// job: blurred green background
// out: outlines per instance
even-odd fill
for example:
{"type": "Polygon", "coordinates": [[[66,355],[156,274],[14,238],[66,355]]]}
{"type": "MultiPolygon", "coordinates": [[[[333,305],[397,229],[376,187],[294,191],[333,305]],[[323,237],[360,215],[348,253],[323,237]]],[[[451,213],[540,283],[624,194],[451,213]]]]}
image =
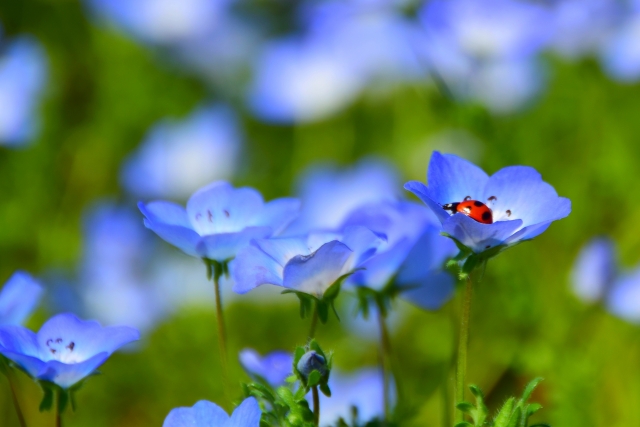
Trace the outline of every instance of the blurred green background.
{"type": "MultiPolygon", "coordinates": [[[[640,426],[640,335],[637,327],[616,318],[599,307],[586,307],[573,296],[568,285],[569,270],[581,245],[594,235],[609,234],[618,242],[624,266],[639,262],[640,220],[637,161],[640,157],[638,106],[640,86],[610,82],[591,59],[569,64],[551,56],[548,87],[526,111],[500,116],[491,115],[481,105],[455,103],[432,85],[407,85],[376,96],[365,95],[346,110],[319,123],[282,126],[260,123],[236,104],[247,140],[242,159],[242,171],[233,184],[255,186],[269,199],[291,194],[297,174],[316,161],[331,160],[345,166],[370,153],[384,157],[396,164],[405,179],[423,180],[431,150],[463,135],[472,140],[477,163],[490,173],[510,164],[533,165],[560,194],[573,200],[573,212],[538,238],[508,251],[490,262],[484,282],[476,291],[473,306],[468,380],[483,387],[493,410],[535,376],[546,378],[533,396],[545,407],[534,419],[556,426],[640,426]]],[[[82,5],[74,0],[28,0],[0,3],[0,18],[6,36],[28,32],[40,38],[48,53],[50,71],[40,135],[31,146],[0,151],[0,282],[18,268],[37,275],[50,268],[73,269],[81,253],[81,211],[94,200],[107,196],[121,198],[118,176],[122,160],[138,145],[150,126],[165,116],[184,116],[204,100],[217,98],[205,85],[117,32],[89,23],[82,5]]],[[[78,410],[65,416],[66,426],[158,426],[172,407],[190,406],[203,397],[231,408],[223,395],[218,362],[214,313],[212,309],[183,310],[165,321],[132,352],[116,353],[78,395],[78,410]]],[[[402,302],[394,308],[408,312],[392,336],[394,359],[401,373],[407,401],[417,410],[406,426],[442,426],[444,402],[441,387],[444,379],[453,386],[452,365],[459,302],[457,297],[436,313],[424,313],[402,302]]],[[[227,307],[231,355],[248,345],[262,352],[303,343],[308,324],[298,317],[295,297],[283,296],[281,305],[236,302],[227,307]]],[[[352,336],[334,319],[317,332],[324,347],[334,349],[336,364],[346,369],[377,364],[377,343],[352,336]]],[[[52,413],[38,413],[40,390],[27,376],[20,374],[19,393],[30,426],[53,425],[52,413]]],[[[0,426],[17,426],[6,380],[0,377],[0,426]]],[[[232,356],[232,377],[235,384],[248,379],[232,356]]],[[[43,307],[28,325],[36,329],[51,314],[43,307]]]]}

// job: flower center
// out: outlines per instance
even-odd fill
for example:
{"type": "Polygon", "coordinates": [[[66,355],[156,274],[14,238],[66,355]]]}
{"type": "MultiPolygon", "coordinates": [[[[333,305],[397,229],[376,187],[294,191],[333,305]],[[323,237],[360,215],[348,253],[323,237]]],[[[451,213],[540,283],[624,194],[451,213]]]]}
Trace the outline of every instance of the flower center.
{"type": "Polygon", "coordinates": [[[72,364],[78,363],[84,361],[77,352],[74,352],[76,345],[74,341],[66,340],[59,338],[51,338],[46,341],[45,345],[51,359],[59,361],[63,363],[72,364]]]}

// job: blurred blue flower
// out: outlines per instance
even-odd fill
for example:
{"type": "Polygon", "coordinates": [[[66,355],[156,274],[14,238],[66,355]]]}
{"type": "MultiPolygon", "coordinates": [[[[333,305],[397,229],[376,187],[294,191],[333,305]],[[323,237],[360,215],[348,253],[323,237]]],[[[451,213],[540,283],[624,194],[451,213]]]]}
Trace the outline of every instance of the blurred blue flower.
{"type": "Polygon", "coordinates": [[[94,206],[85,213],[83,231],[83,249],[78,271],[78,291],[84,307],[84,314],[108,324],[127,324],[144,331],[153,326],[165,311],[159,294],[149,276],[150,253],[154,253],[155,246],[152,237],[140,223],[139,218],[133,210],[110,203],[104,202],[94,206]]]}
{"type": "Polygon", "coordinates": [[[545,46],[551,35],[551,28],[547,23],[551,20],[548,9],[534,3],[515,0],[434,0],[426,4],[419,14],[424,30],[418,50],[434,74],[447,84],[455,94],[463,99],[474,99],[484,103],[495,112],[509,112],[521,106],[537,92],[542,82],[542,73],[535,61],[536,54],[545,46]]]}
{"type": "Polygon", "coordinates": [[[590,303],[602,300],[611,288],[618,272],[617,260],[617,256],[614,243],[609,238],[601,237],[592,240],[582,248],[574,264],[571,274],[571,280],[574,292],[582,300],[590,303]]]}
{"type": "Polygon", "coordinates": [[[454,242],[440,234],[440,225],[436,217],[427,207],[411,202],[380,202],[363,206],[353,211],[346,221],[345,226],[363,226],[386,239],[386,244],[372,257],[362,264],[363,270],[359,270],[347,279],[348,283],[366,287],[376,291],[382,291],[388,286],[393,286],[400,296],[423,308],[435,309],[442,305],[452,294],[454,289],[454,278],[443,270],[445,261],[456,255],[457,249],[454,242]]]}
{"type": "Polygon", "coordinates": [[[124,165],[121,176],[124,187],[132,194],[138,197],[153,198],[173,198],[184,199],[204,185],[215,180],[231,178],[236,171],[242,142],[242,137],[235,115],[231,109],[221,105],[199,108],[186,118],[180,121],[166,119],[151,128],[140,147],[129,158],[124,165]]]}
{"type": "Polygon", "coordinates": [[[254,397],[249,397],[242,402],[233,412],[230,416],[221,408],[217,405],[208,401],[203,400],[198,402],[192,407],[181,407],[173,409],[166,418],[162,427],[260,427],[261,410],[257,401],[254,397]]]}
{"type": "Polygon", "coordinates": [[[322,165],[311,167],[301,175],[296,192],[302,201],[302,210],[299,217],[287,228],[285,235],[292,235],[304,234],[314,230],[337,230],[344,222],[348,214],[357,207],[369,203],[399,200],[402,196],[400,192],[401,182],[397,170],[389,163],[381,159],[367,158],[348,168],[341,169],[330,165],[322,165]]]}
{"type": "Polygon", "coordinates": [[[293,357],[292,354],[284,351],[274,351],[262,357],[255,350],[249,349],[245,349],[240,352],[239,357],[240,363],[246,372],[252,377],[257,377],[263,379],[273,387],[284,386],[286,378],[292,374],[293,357]]]}
{"type": "Polygon", "coordinates": [[[601,51],[601,59],[604,69],[610,76],[616,80],[624,82],[632,82],[637,81],[640,77],[640,52],[637,41],[640,36],[640,2],[631,2],[631,8],[624,11],[624,20],[619,24],[614,32],[608,38],[601,51]]]}
{"type": "MultiPolygon", "coordinates": [[[[358,411],[358,419],[360,423],[364,423],[375,418],[384,419],[384,402],[383,377],[380,370],[368,368],[347,374],[333,369],[328,383],[332,393],[330,398],[320,394],[320,425],[324,426],[333,425],[340,417],[349,423],[352,418],[352,407],[356,407],[358,411]]],[[[392,402],[396,397],[392,396],[392,402]]]]}
{"type": "Polygon", "coordinates": [[[35,137],[39,127],[38,109],[42,94],[47,78],[47,59],[43,48],[36,39],[22,36],[8,42],[0,56],[0,144],[17,145],[28,142],[35,137]]]}
{"type": "Polygon", "coordinates": [[[313,233],[305,237],[290,237],[252,240],[250,245],[240,251],[232,266],[235,282],[233,290],[238,293],[245,293],[263,284],[270,284],[309,294],[317,298],[322,298],[326,290],[342,276],[352,272],[372,256],[385,241],[364,227],[348,227],[341,233],[313,233]]]}
{"type": "Polygon", "coordinates": [[[428,168],[428,187],[420,182],[414,181],[406,183],[404,187],[419,197],[436,215],[442,224],[443,230],[473,252],[481,253],[489,249],[513,245],[521,241],[532,239],[546,230],[553,221],[566,217],[571,211],[571,200],[559,196],[553,187],[542,180],[541,176],[534,168],[523,166],[512,166],[501,169],[490,177],[480,168],[463,159],[451,154],[443,154],[434,150],[428,168]],[[467,198],[484,203],[492,210],[493,224],[483,224],[462,213],[452,214],[443,208],[444,204],[461,202],[467,198]]]}
{"type": "Polygon", "coordinates": [[[41,285],[28,274],[21,271],[16,271],[4,285],[0,291],[0,325],[17,325],[22,324],[35,308],[43,292],[41,285]]]}
{"type": "Polygon", "coordinates": [[[554,31],[550,46],[563,57],[573,60],[588,55],[597,54],[614,31],[619,25],[624,12],[620,3],[607,0],[557,0],[552,4],[553,22],[554,31]]]}
{"type": "Polygon", "coordinates": [[[235,0],[182,0],[178,2],[173,0],[86,0],[92,12],[100,18],[108,20],[134,37],[146,43],[166,45],[197,39],[205,36],[224,19],[228,6],[235,0]]]}
{"type": "Polygon", "coordinates": [[[43,325],[37,334],[23,327],[17,326],[0,326],[0,353],[14,362],[34,379],[52,382],[65,389],[70,388],[94,372],[116,350],[126,344],[139,339],[138,331],[127,326],[113,327],[101,327],[96,321],[82,321],[72,314],[66,313],[54,316],[43,325]]]}
{"type": "Polygon", "coordinates": [[[297,215],[300,204],[298,200],[289,198],[279,198],[265,204],[259,192],[249,187],[234,189],[228,182],[220,181],[204,187],[193,194],[187,203],[186,209],[174,203],[163,201],[156,201],[145,203],[140,202],[138,206],[145,217],[144,224],[165,240],[189,255],[221,262],[227,261],[235,256],[238,250],[250,243],[251,239],[268,237],[282,231],[297,215]]]}

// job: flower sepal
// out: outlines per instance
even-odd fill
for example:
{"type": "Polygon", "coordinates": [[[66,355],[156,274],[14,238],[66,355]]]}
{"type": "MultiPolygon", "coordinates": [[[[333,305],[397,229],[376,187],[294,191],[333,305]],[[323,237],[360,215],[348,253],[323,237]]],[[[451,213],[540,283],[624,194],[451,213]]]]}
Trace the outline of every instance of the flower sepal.
{"type": "Polygon", "coordinates": [[[43,392],[43,397],[39,406],[39,412],[50,411],[53,407],[55,401],[58,413],[62,414],[66,410],[68,406],[71,406],[71,410],[75,412],[77,407],[75,397],[75,393],[83,386],[85,382],[90,376],[99,375],[100,371],[95,371],[83,380],[66,389],[52,382],[43,380],[37,381],[43,392]]]}
{"type": "Polygon", "coordinates": [[[210,280],[213,278],[216,282],[222,277],[229,277],[229,263],[231,259],[220,261],[204,258],[203,257],[203,261],[207,268],[207,279],[210,280]]]}
{"type": "Polygon", "coordinates": [[[455,407],[469,416],[473,422],[463,421],[458,423],[453,427],[482,427],[489,425],[496,427],[509,427],[513,426],[536,427],[548,427],[548,424],[541,424],[529,425],[529,417],[542,408],[540,404],[527,402],[533,391],[542,380],[542,378],[538,377],[529,382],[525,388],[520,398],[512,397],[508,398],[492,421],[488,421],[489,411],[484,401],[484,394],[477,386],[473,385],[469,387],[476,401],[475,405],[468,402],[459,402],[455,407]]]}
{"type": "Polygon", "coordinates": [[[300,382],[305,394],[313,387],[318,387],[327,397],[331,397],[331,391],[328,385],[328,382],[332,366],[332,353],[326,354],[325,353],[315,339],[312,339],[306,347],[298,346],[294,353],[293,370],[295,375],[300,382]]]}
{"type": "Polygon", "coordinates": [[[328,321],[330,308],[339,322],[340,318],[335,307],[335,301],[339,295],[343,284],[346,279],[357,271],[362,270],[363,269],[355,269],[341,276],[330,286],[329,286],[321,297],[317,297],[308,293],[303,292],[292,289],[285,289],[280,294],[287,294],[292,293],[296,295],[300,302],[300,312],[301,318],[305,318],[313,314],[313,310],[317,310],[318,317],[321,323],[325,325],[328,321]]]}

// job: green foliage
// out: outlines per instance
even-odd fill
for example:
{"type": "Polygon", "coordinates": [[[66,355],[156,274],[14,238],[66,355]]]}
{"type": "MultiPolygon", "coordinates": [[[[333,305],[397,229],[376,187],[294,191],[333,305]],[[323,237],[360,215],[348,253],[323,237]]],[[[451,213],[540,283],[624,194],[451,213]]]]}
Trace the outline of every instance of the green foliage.
{"type": "MultiPolygon", "coordinates": [[[[500,409],[492,420],[487,420],[488,414],[488,409],[485,403],[485,397],[483,393],[477,386],[473,385],[469,387],[476,400],[475,405],[468,402],[461,402],[456,405],[457,409],[470,416],[474,423],[465,421],[456,424],[455,427],[536,427],[529,424],[529,418],[535,413],[543,407],[536,403],[529,403],[528,401],[533,391],[542,380],[542,378],[536,378],[527,384],[520,398],[510,397],[506,400],[500,409]]],[[[536,426],[542,426],[546,424],[536,424],[536,426]]]]}

